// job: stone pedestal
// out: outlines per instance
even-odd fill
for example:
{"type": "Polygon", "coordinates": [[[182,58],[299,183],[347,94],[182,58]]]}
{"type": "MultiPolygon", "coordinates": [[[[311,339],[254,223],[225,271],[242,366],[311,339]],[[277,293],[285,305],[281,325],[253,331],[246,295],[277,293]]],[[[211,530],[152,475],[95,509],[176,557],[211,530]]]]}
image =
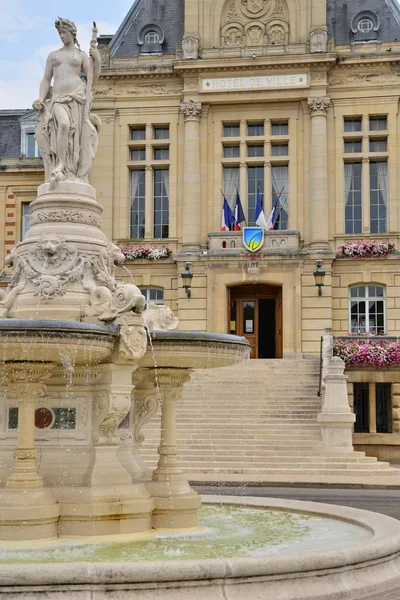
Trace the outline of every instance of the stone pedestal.
{"type": "Polygon", "coordinates": [[[13,472],[7,479],[6,488],[0,491],[0,539],[9,541],[30,540],[54,538],[57,534],[57,523],[60,511],[57,501],[51,490],[43,487],[43,479],[38,472],[34,434],[35,426],[35,411],[39,397],[43,394],[45,387],[45,380],[49,378],[54,365],[39,363],[15,363],[7,366],[7,377],[9,382],[7,388],[8,394],[16,398],[18,405],[18,436],[17,447],[14,454],[15,461],[13,472]]]}
{"type": "Polygon", "coordinates": [[[153,513],[153,527],[160,529],[184,529],[198,526],[198,511],[200,507],[200,499],[197,494],[190,486],[178,462],[177,455],[176,416],[176,403],[181,395],[183,386],[190,378],[190,371],[186,369],[180,369],[164,368],[151,375],[153,381],[157,380],[161,401],[161,442],[158,450],[159,456],[158,466],[153,473],[152,480],[147,486],[155,501],[155,509],[153,513]]]}
{"type": "Polygon", "coordinates": [[[124,258],[119,249],[107,239],[101,230],[101,218],[102,208],[96,200],[95,189],[88,184],[70,181],[61,181],[52,189],[48,182],[38,187],[38,199],[31,203],[31,226],[24,240],[18,244],[15,250],[7,259],[14,267],[10,285],[11,290],[8,302],[8,313],[3,310],[2,317],[73,320],[80,320],[89,301],[91,292],[100,285],[113,291],[116,286],[114,278],[114,263],[123,262],[124,258]]]}
{"type": "Polygon", "coordinates": [[[344,375],[345,363],[338,357],[334,357],[327,363],[325,378],[325,388],[321,413],[318,416],[318,421],[321,426],[322,443],[331,450],[339,452],[348,452],[353,450],[352,437],[352,428],[355,421],[355,416],[351,411],[348,401],[347,388],[347,376],[344,375]]]}

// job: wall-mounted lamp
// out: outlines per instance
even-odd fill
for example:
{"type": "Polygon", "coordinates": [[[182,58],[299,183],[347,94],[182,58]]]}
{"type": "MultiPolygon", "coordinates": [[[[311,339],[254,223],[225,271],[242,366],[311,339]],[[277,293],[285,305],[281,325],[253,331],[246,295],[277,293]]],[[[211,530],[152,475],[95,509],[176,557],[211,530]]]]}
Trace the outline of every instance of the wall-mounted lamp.
{"type": "Polygon", "coordinates": [[[190,267],[191,263],[189,262],[188,261],[185,265],[185,271],[181,274],[183,285],[184,290],[185,288],[185,292],[189,299],[191,296],[191,286],[193,275],[194,274],[190,271],[190,267]]]}
{"type": "Polygon", "coordinates": [[[318,296],[322,296],[322,288],[324,285],[325,272],[322,268],[322,264],[323,260],[319,259],[316,262],[317,267],[313,274],[315,279],[315,284],[318,288],[318,296]]]}

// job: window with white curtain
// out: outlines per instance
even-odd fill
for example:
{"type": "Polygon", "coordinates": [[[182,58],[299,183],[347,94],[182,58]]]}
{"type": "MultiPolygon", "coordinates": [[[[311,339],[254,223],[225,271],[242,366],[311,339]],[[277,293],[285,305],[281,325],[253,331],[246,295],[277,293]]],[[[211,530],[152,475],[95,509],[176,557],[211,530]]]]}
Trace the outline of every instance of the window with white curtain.
{"type": "MultiPolygon", "coordinates": [[[[279,230],[288,230],[289,203],[289,165],[272,165],[271,170],[272,187],[271,194],[271,207],[274,206],[279,197],[279,201],[277,207],[278,212],[275,221],[274,229],[279,230]]],[[[268,210],[265,215],[268,216],[268,210]]]]}
{"type": "Polygon", "coordinates": [[[387,230],[387,212],[388,190],[388,182],[387,161],[370,162],[370,233],[385,233],[387,230]]]}
{"type": "Polygon", "coordinates": [[[31,212],[30,204],[28,203],[22,203],[21,207],[22,219],[21,218],[22,224],[21,239],[23,240],[25,237],[30,228],[31,212]]]}
{"type": "Polygon", "coordinates": [[[386,311],[385,294],[385,287],[377,285],[369,285],[367,286],[353,286],[349,288],[349,330],[353,333],[366,333],[381,334],[385,332],[385,315],[386,311]]]}
{"type": "Polygon", "coordinates": [[[361,173],[362,165],[358,161],[357,163],[345,163],[344,168],[344,189],[345,211],[345,234],[356,234],[362,232],[362,180],[361,173]]]}
{"type": "MultiPolygon", "coordinates": [[[[262,205],[264,205],[264,166],[248,166],[247,172],[248,174],[248,222],[249,226],[255,226],[255,219],[256,203],[258,191],[260,192],[261,200],[262,205]]],[[[268,217],[268,208],[263,212],[266,212],[268,217]]]]}
{"type": "Polygon", "coordinates": [[[130,210],[130,239],[143,239],[145,236],[145,169],[141,170],[131,170],[131,187],[130,210]]]}
{"type": "Polygon", "coordinates": [[[223,189],[224,195],[228,203],[232,210],[234,210],[237,190],[239,190],[240,184],[240,171],[239,167],[223,167],[223,189]]]}
{"type": "Polygon", "coordinates": [[[140,290],[142,294],[146,300],[146,308],[149,303],[153,303],[159,305],[164,305],[164,289],[160,288],[151,288],[141,287],[140,290]]]}
{"type": "Polygon", "coordinates": [[[169,169],[154,169],[154,238],[168,238],[169,234],[169,169]]]}

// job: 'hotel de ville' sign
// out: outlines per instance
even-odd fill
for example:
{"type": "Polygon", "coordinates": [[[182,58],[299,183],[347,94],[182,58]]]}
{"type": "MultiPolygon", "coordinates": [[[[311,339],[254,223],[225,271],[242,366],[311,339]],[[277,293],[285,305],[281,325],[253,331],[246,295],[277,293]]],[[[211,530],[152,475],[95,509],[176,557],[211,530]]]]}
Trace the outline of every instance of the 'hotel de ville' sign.
{"type": "Polygon", "coordinates": [[[304,74],[280,74],[243,77],[211,78],[202,80],[202,92],[220,92],[246,90],[286,88],[301,88],[308,87],[308,75],[304,74]]]}

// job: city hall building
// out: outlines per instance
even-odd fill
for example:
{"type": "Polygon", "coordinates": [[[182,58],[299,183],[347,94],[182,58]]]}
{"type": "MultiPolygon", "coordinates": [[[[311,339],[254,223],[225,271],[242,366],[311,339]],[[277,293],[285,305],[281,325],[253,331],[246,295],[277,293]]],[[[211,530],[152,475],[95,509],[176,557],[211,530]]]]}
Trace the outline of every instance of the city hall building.
{"type": "MultiPolygon", "coordinates": [[[[103,70],[94,90],[94,111],[102,120],[100,143],[90,180],[104,209],[103,230],[120,247],[139,247],[135,252],[141,257],[142,247],[171,249],[168,259],[129,259],[118,276],[128,281],[131,273],[148,300],[169,305],[180,320],[180,329],[245,335],[251,344],[253,359],[300,357],[319,354],[321,334],[330,327],[334,336],[368,332],[396,336],[400,326],[400,227],[399,178],[400,10],[395,0],[189,0],[136,0],[117,31],[98,37],[103,70]],[[255,227],[258,192],[267,218],[276,205],[274,229],[265,232],[263,242],[254,253],[244,246],[243,231],[220,231],[224,195],[233,210],[239,195],[248,227],[255,227]],[[391,241],[397,250],[374,258],[343,256],[340,247],[355,241],[391,241]],[[318,280],[317,268],[326,275],[318,280]]],[[[29,228],[29,204],[44,176],[34,137],[35,112],[9,109],[0,113],[0,250],[4,258],[29,228]]],[[[391,430],[400,432],[400,373],[353,372],[354,384],[364,385],[375,402],[377,384],[390,384],[391,430]]],[[[370,434],[376,434],[376,422],[370,423],[370,434]]]]}

